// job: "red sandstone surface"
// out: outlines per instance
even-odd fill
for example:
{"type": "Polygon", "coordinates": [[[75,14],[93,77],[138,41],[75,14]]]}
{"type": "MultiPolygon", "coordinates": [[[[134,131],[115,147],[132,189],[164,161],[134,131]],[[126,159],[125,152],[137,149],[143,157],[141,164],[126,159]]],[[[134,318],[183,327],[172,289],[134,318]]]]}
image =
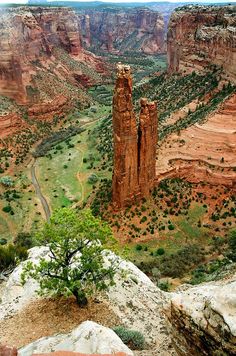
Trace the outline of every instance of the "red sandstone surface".
{"type": "Polygon", "coordinates": [[[157,179],[159,181],[164,178],[173,177],[179,177],[184,178],[191,182],[196,183],[205,181],[214,185],[221,184],[235,187],[236,181],[236,94],[234,94],[214,113],[209,116],[206,122],[201,125],[196,124],[186,129],[181,131],[180,135],[173,134],[166,138],[157,151],[157,163],[156,167],[157,179]]]}
{"type": "Polygon", "coordinates": [[[15,113],[8,113],[8,114],[0,116],[0,138],[3,138],[19,130],[25,126],[19,114],[15,113]]]}
{"type": "Polygon", "coordinates": [[[126,51],[141,51],[148,54],[162,53],[166,51],[165,44],[165,38],[164,21],[162,15],[156,11],[153,11],[149,9],[123,9],[111,11],[106,9],[86,9],[79,14],[80,26],[82,30],[84,43],[86,44],[87,48],[91,47],[110,52],[118,52],[122,53],[126,51]]]}
{"type": "Polygon", "coordinates": [[[113,100],[113,125],[114,147],[114,167],[112,185],[114,207],[124,207],[131,203],[137,198],[147,196],[154,185],[155,181],[155,162],[157,138],[157,106],[155,102],[150,103],[145,99],[141,99],[141,108],[139,124],[137,129],[135,114],[133,110],[132,97],[132,81],[130,67],[118,64],[117,69],[117,77],[113,100]]]}
{"type": "MultiPolygon", "coordinates": [[[[0,8],[0,14],[1,18],[0,39],[0,95],[13,99],[19,104],[27,105],[29,117],[45,120],[51,120],[55,115],[59,116],[71,108],[73,101],[80,102],[82,106],[88,102],[88,98],[82,89],[86,86],[99,82],[106,69],[104,63],[97,57],[84,49],[81,43],[81,35],[77,17],[74,11],[69,8],[37,7],[22,6],[14,8],[0,8]],[[84,65],[88,68],[84,74],[83,70],[84,65]]],[[[8,116],[0,117],[1,134],[5,136],[16,131],[20,126],[17,111],[10,111],[8,116]]]]}
{"type": "Polygon", "coordinates": [[[177,71],[190,71],[203,69],[210,64],[214,64],[222,66],[231,79],[236,80],[236,7],[232,6],[222,7],[190,6],[174,12],[171,16],[168,28],[167,42],[168,64],[168,68],[170,73],[177,71]]]}

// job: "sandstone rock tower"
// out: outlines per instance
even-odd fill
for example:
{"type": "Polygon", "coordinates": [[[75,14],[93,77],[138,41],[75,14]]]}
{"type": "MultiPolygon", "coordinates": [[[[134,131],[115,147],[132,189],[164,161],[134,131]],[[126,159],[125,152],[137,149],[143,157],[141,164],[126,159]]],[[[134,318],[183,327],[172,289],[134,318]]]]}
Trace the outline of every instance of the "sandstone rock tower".
{"type": "Polygon", "coordinates": [[[129,66],[118,65],[117,70],[117,77],[113,100],[113,124],[114,146],[114,166],[112,186],[113,194],[113,201],[119,208],[130,203],[138,192],[138,175],[137,162],[138,158],[137,145],[137,131],[135,114],[134,114],[132,102],[132,80],[129,66]]]}
{"type": "Polygon", "coordinates": [[[130,67],[125,65],[117,64],[117,76],[113,100],[113,126],[114,148],[114,165],[112,186],[113,198],[113,203],[115,207],[121,208],[128,205],[138,198],[147,196],[154,185],[155,181],[155,166],[157,135],[157,106],[155,102],[149,103],[146,98],[141,99],[141,109],[138,127],[133,109],[132,98],[132,81],[130,67]]]}

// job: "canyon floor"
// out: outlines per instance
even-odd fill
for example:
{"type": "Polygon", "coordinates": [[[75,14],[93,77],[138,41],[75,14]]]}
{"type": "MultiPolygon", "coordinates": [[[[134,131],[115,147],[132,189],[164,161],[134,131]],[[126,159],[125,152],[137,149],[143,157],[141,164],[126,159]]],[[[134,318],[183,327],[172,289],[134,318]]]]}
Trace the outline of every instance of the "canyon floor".
{"type": "MultiPolygon", "coordinates": [[[[201,103],[197,97],[210,90],[218,75],[210,72],[205,75],[194,75],[166,77],[161,74],[165,68],[165,60],[164,56],[135,58],[126,56],[122,58],[133,66],[134,78],[134,96],[136,101],[136,92],[154,99],[157,95],[160,114],[160,138],[157,153],[157,180],[162,180],[150,197],[121,212],[114,212],[110,206],[112,167],[112,139],[111,114],[112,84],[94,85],[88,90],[93,102],[90,108],[81,110],[77,109],[67,114],[57,127],[81,126],[83,131],[57,144],[42,157],[36,158],[35,171],[41,191],[47,202],[51,211],[64,206],[83,207],[91,207],[94,212],[110,222],[121,251],[128,250],[128,257],[146,272],[152,275],[153,268],[157,268],[164,259],[182,249],[194,245],[202,249],[198,259],[188,270],[178,276],[163,269],[161,277],[172,289],[186,280],[191,280],[197,266],[212,261],[217,264],[227,244],[228,234],[235,225],[235,189],[230,182],[235,180],[235,118],[236,112],[235,95],[231,95],[224,104],[220,104],[204,117],[204,121],[198,121],[194,124],[188,123],[188,127],[175,131],[175,126],[197,113],[201,103]],[[215,237],[223,239],[222,248],[218,251],[215,247],[215,237]],[[195,91],[195,82],[201,83],[195,91]],[[166,128],[174,131],[166,134],[166,128]],[[189,99],[183,94],[188,91],[189,99]],[[166,112],[171,113],[166,118],[166,112]],[[227,187],[221,184],[227,182],[227,187]]],[[[22,231],[36,231],[45,218],[45,212],[31,182],[31,169],[33,161],[30,155],[24,163],[8,168],[8,173],[15,178],[16,199],[8,195],[4,187],[0,187],[1,198],[0,203],[0,233],[2,237],[10,240],[22,231]],[[7,213],[2,210],[10,203],[13,213],[7,213]]],[[[112,65],[122,59],[119,55],[109,55],[105,58],[111,61],[112,65]]],[[[204,98],[206,110],[210,105],[204,98]]]]}

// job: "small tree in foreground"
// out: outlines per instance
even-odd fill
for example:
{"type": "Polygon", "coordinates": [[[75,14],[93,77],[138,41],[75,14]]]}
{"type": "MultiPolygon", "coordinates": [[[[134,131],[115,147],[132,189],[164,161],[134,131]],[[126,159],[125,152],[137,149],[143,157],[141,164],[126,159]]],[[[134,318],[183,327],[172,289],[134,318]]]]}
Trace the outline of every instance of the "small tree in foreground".
{"type": "Polygon", "coordinates": [[[63,296],[75,295],[78,305],[83,306],[87,304],[87,297],[92,294],[97,290],[106,290],[110,285],[114,284],[114,277],[117,266],[116,262],[104,264],[104,258],[105,250],[112,241],[112,236],[110,228],[99,219],[94,217],[88,209],[77,214],[74,210],[67,208],[56,210],[52,216],[49,223],[45,223],[44,227],[39,234],[38,240],[41,245],[48,245],[50,253],[48,258],[41,258],[37,265],[30,260],[23,269],[22,278],[23,284],[29,276],[39,282],[40,288],[38,292],[41,295],[65,295],[63,296]]]}

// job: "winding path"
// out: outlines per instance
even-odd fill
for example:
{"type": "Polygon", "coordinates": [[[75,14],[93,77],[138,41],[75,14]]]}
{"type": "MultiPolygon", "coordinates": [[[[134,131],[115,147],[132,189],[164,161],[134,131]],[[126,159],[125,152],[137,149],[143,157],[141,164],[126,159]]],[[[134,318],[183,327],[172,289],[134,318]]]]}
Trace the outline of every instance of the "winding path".
{"type": "MultiPolygon", "coordinates": [[[[34,187],[36,194],[40,200],[41,203],[45,214],[46,220],[49,221],[51,214],[50,208],[48,203],[46,199],[42,193],[36,174],[36,168],[37,160],[35,157],[32,165],[30,169],[31,171],[31,177],[32,183],[34,187]]],[[[81,185],[81,197],[80,202],[83,201],[84,197],[84,188],[79,176],[79,172],[78,171],[77,176],[78,180],[81,185]]],[[[87,126],[95,122],[100,120],[100,118],[87,122],[83,123],[79,126],[82,127],[87,126]]],[[[82,165],[83,159],[83,155],[81,159],[82,159],[81,163],[82,165]]],[[[79,148],[78,150],[81,152],[82,152],[79,148]]]]}
{"type": "Polygon", "coordinates": [[[50,208],[46,199],[43,195],[36,175],[36,165],[37,161],[35,158],[34,161],[31,167],[31,175],[33,186],[34,184],[35,191],[37,195],[41,202],[46,218],[47,221],[49,221],[51,214],[50,208]]]}

